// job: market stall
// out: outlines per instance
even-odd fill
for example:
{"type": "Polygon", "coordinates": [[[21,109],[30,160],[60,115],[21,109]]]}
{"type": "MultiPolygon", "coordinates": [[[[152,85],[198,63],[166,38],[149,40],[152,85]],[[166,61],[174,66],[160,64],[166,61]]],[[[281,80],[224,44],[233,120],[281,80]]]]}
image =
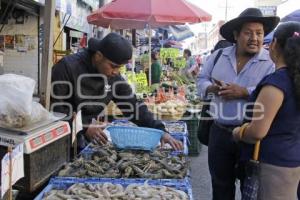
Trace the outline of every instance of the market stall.
{"type": "MultiPolygon", "coordinates": [[[[171,25],[175,25],[189,23],[198,23],[211,20],[211,15],[206,12],[200,8],[189,2],[184,0],[175,0],[170,3],[169,1],[153,0],[129,0],[116,0],[100,8],[87,17],[88,22],[92,24],[106,28],[123,29],[148,29],[149,45],[149,52],[151,51],[151,29],[171,25]]],[[[151,83],[151,66],[149,69],[149,83],[151,83]]],[[[151,65],[151,54],[149,53],[149,66],[151,65]]]]}
{"type": "Polygon", "coordinates": [[[47,187],[35,198],[37,200],[57,197],[74,198],[80,197],[86,199],[99,197],[110,199],[116,198],[125,199],[143,199],[155,196],[159,199],[175,199],[192,200],[192,190],[188,176],[189,164],[189,159],[185,156],[187,153],[187,144],[185,139],[187,129],[184,122],[164,122],[171,134],[175,135],[182,140],[185,145],[184,151],[178,152],[174,151],[166,146],[158,146],[160,135],[164,132],[154,129],[139,128],[134,124],[126,120],[116,120],[106,129],[109,133],[111,143],[104,145],[93,143],[89,144],[78,156],[74,161],[69,163],[57,174],[59,176],[52,179],[47,187]],[[77,190],[85,190],[84,195],[77,190]]]}
{"type": "MultiPolygon", "coordinates": [[[[20,190],[21,198],[32,198],[32,193],[40,190],[42,186],[46,184],[50,177],[55,177],[36,199],[45,199],[57,196],[67,198],[79,197],[88,199],[97,198],[89,193],[97,191],[97,197],[108,197],[113,198],[122,194],[123,198],[128,199],[128,197],[145,198],[150,194],[171,199],[177,198],[184,199],[193,199],[188,176],[189,172],[188,145],[188,126],[183,122],[177,121],[182,118],[188,107],[188,103],[182,81],[177,80],[175,85],[179,85],[176,89],[171,87],[167,90],[162,87],[148,87],[145,73],[133,74],[127,73],[128,80],[135,84],[135,89],[147,103],[149,108],[156,114],[158,118],[163,119],[168,132],[183,143],[184,147],[183,151],[173,151],[170,146],[158,144],[164,132],[139,127],[129,128],[127,122],[121,126],[112,124],[106,129],[111,137],[111,143],[107,145],[102,145],[91,143],[70,163],[71,136],[71,130],[68,122],[64,121],[64,116],[58,114],[54,116],[33,100],[32,95],[34,86],[28,85],[23,80],[18,84],[14,84],[24,78],[8,78],[7,80],[15,80],[17,81],[6,85],[0,84],[1,95],[5,97],[11,97],[0,103],[1,108],[6,108],[0,110],[0,154],[3,158],[7,152],[7,148],[22,144],[24,148],[24,176],[13,186],[20,190]],[[6,86],[20,86],[16,92],[6,86]],[[118,146],[117,140],[123,142],[123,147],[118,146]],[[129,130],[127,138],[121,138],[129,130]],[[149,192],[135,193],[135,189],[139,192],[144,190],[149,192]],[[118,189],[117,194],[111,192],[118,189]],[[14,99],[22,100],[16,103],[14,99]],[[115,126],[118,131],[113,131],[115,126]],[[86,192],[83,196],[82,190],[86,192]],[[129,144],[124,144],[125,140],[129,144]],[[62,189],[66,191],[57,191],[62,189]]],[[[198,22],[210,20],[211,16],[189,3],[177,1],[173,6],[185,5],[185,9],[181,6],[180,9],[164,9],[163,11],[177,10],[170,14],[176,16],[177,20],[173,18],[158,20],[163,16],[156,14],[141,23],[144,29],[147,25],[149,29],[163,25],[180,24],[187,22],[198,22]],[[189,18],[175,15],[179,10],[194,15],[189,18]],[[187,11],[188,7],[193,9],[187,11]]],[[[50,77],[51,52],[53,42],[51,37],[46,37],[43,58],[42,79],[41,100],[45,107],[49,109],[50,77]]],[[[52,28],[50,24],[54,14],[53,2],[45,20],[47,36],[52,28]]],[[[161,1],[153,1],[158,9],[166,7],[160,5],[161,1]]],[[[183,66],[182,60],[174,60],[175,66],[183,66]]],[[[167,74],[167,85],[173,81],[171,76],[167,74]]],[[[135,20],[126,21],[133,26],[137,24],[135,20]]],[[[151,34],[148,44],[151,45],[151,34]]],[[[73,132],[77,132],[74,125],[73,132]]],[[[116,114],[112,109],[112,115],[116,114]]],[[[13,168],[17,166],[9,165],[13,168]]]]}

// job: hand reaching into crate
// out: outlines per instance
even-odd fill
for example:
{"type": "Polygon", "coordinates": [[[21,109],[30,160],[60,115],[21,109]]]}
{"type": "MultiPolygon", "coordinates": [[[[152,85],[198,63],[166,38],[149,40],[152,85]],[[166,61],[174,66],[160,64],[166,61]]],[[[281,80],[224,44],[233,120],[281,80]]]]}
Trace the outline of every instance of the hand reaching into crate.
{"type": "Polygon", "coordinates": [[[166,143],[170,144],[173,149],[179,151],[179,150],[183,150],[183,145],[181,141],[177,140],[170,135],[171,134],[166,133],[162,136],[161,140],[161,144],[163,147],[165,143],[166,143]]]}
{"type": "Polygon", "coordinates": [[[104,121],[105,122],[98,120],[93,119],[91,124],[89,126],[85,134],[86,134],[87,138],[91,141],[101,144],[106,144],[108,142],[108,138],[105,132],[104,131],[105,128],[107,127],[108,123],[104,121]]]}

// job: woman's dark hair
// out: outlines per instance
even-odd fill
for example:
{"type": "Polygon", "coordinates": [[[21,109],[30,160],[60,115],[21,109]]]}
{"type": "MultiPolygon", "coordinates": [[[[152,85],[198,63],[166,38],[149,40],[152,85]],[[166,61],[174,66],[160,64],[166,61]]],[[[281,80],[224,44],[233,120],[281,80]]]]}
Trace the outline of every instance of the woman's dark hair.
{"type": "Polygon", "coordinates": [[[187,54],[190,58],[191,54],[191,51],[188,49],[184,49],[184,54],[187,54]]]}
{"type": "Polygon", "coordinates": [[[280,24],[274,33],[274,40],[276,37],[277,41],[277,42],[283,53],[284,60],[287,65],[289,73],[293,80],[295,88],[296,96],[296,101],[299,109],[300,107],[300,23],[298,22],[286,22],[281,24],[280,24]]]}

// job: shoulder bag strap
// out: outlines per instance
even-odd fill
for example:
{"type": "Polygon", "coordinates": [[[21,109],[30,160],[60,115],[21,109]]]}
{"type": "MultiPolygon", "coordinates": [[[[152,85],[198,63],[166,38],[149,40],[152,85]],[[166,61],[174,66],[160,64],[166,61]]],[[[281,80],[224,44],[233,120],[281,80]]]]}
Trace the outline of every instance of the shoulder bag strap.
{"type": "Polygon", "coordinates": [[[214,63],[213,67],[214,67],[220,57],[222,53],[223,49],[220,49],[217,54],[214,60],[213,65],[214,63]]]}
{"type": "Polygon", "coordinates": [[[258,161],[259,152],[260,150],[260,141],[256,142],[253,155],[253,160],[258,161]]]}
{"type": "Polygon", "coordinates": [[[214,57],[213,67],[211,71],[210,70],[210,75],[209,75],[211,78],[212,74],[212,73],[214,69],[215,65],[220,57],[222,53],[223,49],[220,49],[217,54],[215,58],[214,57]]]}

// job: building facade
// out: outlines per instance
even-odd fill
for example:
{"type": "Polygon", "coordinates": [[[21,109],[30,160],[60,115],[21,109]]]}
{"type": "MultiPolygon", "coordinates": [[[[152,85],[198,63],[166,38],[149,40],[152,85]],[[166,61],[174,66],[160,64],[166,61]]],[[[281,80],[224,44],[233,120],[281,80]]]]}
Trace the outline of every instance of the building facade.
{"type": "MultiPolygon", "coordinates": [[[[35,93],[39,92],[42,53],[44,37],[44,12],[45,0],[17,0],[13,1],[5,0],[1,0],[0,15],[0,74],[5,73],[13,73],[27,76],[34,79],[37,83],[35,93]]],[[[76,51],[83,44],[87,44],[81,41],[93,35],[94,27],[88,24],[86,18],[91,12],[99,7],[99,0],[56,0],[56,9],[54,23],[54,51],[58,51],[62,52],[67,51],[76,51]]],[[[56,61],[55,54],[54,52],[54,62],[56,61]]]]}

